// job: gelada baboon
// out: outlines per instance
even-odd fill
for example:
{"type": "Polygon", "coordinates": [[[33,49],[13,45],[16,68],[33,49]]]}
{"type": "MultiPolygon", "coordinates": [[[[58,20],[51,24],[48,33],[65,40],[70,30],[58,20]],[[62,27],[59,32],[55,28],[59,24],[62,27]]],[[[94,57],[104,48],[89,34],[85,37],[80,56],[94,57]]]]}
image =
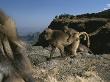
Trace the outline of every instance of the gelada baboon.
{"type": "MultiPolygon", "coordinates": [[[[87,35],[85,36],[84,37],[85,40],[87,36],[88,40],[87,46],[89,47],[90,45],[89,37],[90,37],[97,34],[99,32],[103,29],[107,27],[105,26],[108,26],[108,22],[107,24],[101,27],[95,31],[89,34],[85,33],[87,32],[83,32],[77,33],[79,32],[71,28],[68,28],[68,26],[64,26],[64,30],[63,31],[69,35],[68,42],[70,38],[71,40],[71,37],[73,37],[73,39],[80,37],[82,35],[87,35]],[[73,36],[74,34],[75,36],[74,38],[73,36]]],[[[79,47],[79,49],[83,51],[85,50],[83,49],[81,49],[85,46],[79,46],[80,43],[80,38],[79,41],[76,41],[77,39],[73,41],[72,45],[71,45],[67,48],[70,48],[66,50],[71,50],[72,53],[70,54],[76,54],[76,50],[78,49],[78,45],[79,47]],[[80,48],[80,47],[81,47],[82,48],[80,48]]],[[[91,53],[92,53],[90,50],[88,51],[91,53]]]]}
{"type": "Polygon", "coordinates": [[[67,40],[69,36],[67,34],[60,30],[53,30],[48,28],[48,30],[47,28],[44,32],[44,36],[45,40],[47,40],[49,44],[50,44],[52,48],[51,52],[50,57],[51,58],[53,54],[54,53],[56,48],[58,48],[60,50],[61,56],[64,56],[64,46],[68,45],[72,42],[67,42],[67,40]]]}
{"type": "Polygon", "coordinates": [[[63,30],[67,35],[68,33],[69,37],[67,41],[71,40],[69,39],[74,39],[74,40],[71,45],[68,46],[68,49],[66,48],[68,51],[69,49],[69,54],[74,55],[74,56],[78,54],[76,53],[78,49],[80,46],[79,47],[80,43],[80,39],[83,34],[84,40],[87,40],[87,46],[89,47],[90,46],[89,35],[85,32],[79,32],[74,29],[70,28],[67,27],[69,26],[64,26],[64,30],[63,30]]]}
{"type": "Polygon", "coordinates": [[[88,39],[89,39],[89,38],[86,32],[80,32],[82,33],[77,32],[73,32],[75,33],[71,35],[68,35],[68,33],[66,33],[60,30],[53,30],[48,28],[48,29],[45,30],[44,33],[45,31],[44,35],[46,40],[48,41],[52,48],[51,52],[50,57],[51,58],[53,54],[54,53],[56,48],[58,48],[60,50],[61,56],[64,56],[64,47],[69,46],[67,45],[72,45],[73,48],[72,47],[73,52],[72,50],[73,54],[77,54],[76,53],[75,51],[78,50],[77,49],[80,42],[79,36],[80,37],[82,35],[86,36],[84,35],[86,35],[88,39]],[[76,49],[76,50],[73,50],[75,49],[76,49]]]}
{"type": "Polygon", "coordinates": [[[30,62],[28,58],[27,57],[27,53],[26,55],[25,48],[23,46],[22,41],[17,37],[16,26],[15,22],[8,16],[6,16],[6,14],[2,11],[0,9],[0,82],[35,82],[34,78],[32,76],[32,70],[31,72],[32,67],[30,62]]]}
{"type": "MultiPolygon", "coordinates": [[[[69,37],[67,41],[68,41],[73,38],[74,40],[76,36],[80,38],[81,35],[84,35],[84,40],[85,40],[89,41],[87,43],[88,48],[90,45],[89,36],[91,36],[93,35],[93,33],[90,35],[88,33],[84,32],[79,32],[74,29],[70,28],[67,27],[69,26],[64,26],[64,30],[63,30],[67,35],[68,33],[69,37]],[[74,36],[75,36],[75,37],[74,38],[74,36]]],[[[98,31],[99,31],[99,30],[98,29],[98,31]]]]}
{"type": "Polygon", "coordinates": [[[73,39],[75,40],[71,43],[70,47],[71,46],[70,50],[72,55],[76,56],[77,55],[77,51],[80,44],[80,36],[84,35],[82,36],[84,36],[84,40],[87,40],[87,45],[89,48],[90,44],[89,37],[87,33],[85,32],[78,32],[74,33],[70,36],[68,40],[73,39]]]}

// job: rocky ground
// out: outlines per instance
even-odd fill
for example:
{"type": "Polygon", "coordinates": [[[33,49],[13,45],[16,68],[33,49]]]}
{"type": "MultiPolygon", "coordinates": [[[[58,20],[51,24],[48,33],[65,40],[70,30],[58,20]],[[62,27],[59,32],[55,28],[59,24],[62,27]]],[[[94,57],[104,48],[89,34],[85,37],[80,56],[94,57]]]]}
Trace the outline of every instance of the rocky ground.
{"type": "Polygon", "coordinates": [[[59,57],[60,55],[59,51],[57,49],[52,60],[47,61],[47,59],[49,56],[50,52],[47,50],[39,46],[35,46],[31,48],[33,49],[28,50],[29,57],[33,65],[33,75],[37,81],[38,82],[110,82],[110,54],[96,55],[91,54],[87,53],[78,53],[78,56],[74,58],[70,58],[69,56],[64,58],[59,57]]]}

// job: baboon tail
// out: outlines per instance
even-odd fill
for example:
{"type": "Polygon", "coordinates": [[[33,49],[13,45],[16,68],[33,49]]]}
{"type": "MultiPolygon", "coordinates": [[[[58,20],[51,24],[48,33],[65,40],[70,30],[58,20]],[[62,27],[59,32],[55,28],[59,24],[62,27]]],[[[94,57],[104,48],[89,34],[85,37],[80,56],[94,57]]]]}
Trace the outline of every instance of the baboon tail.
{"type": "Polygon", "coordinates": [[[87,45],[89,48],[90,44],[89,35],[85,32],[80,32],[79,34],[79,38],[81,35],[84,35],[84,40],[87,40],[87,45]]]}

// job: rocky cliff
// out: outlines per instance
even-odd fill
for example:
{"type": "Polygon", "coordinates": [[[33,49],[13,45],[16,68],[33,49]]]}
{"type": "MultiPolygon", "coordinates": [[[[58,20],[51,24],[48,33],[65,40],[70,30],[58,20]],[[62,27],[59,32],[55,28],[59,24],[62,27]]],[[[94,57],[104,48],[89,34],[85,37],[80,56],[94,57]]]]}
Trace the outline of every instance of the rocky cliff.
{"type": "MultiPolygon", "coordinates": [[[[90,37],[91,44],[90,47],[91,51],[95,53],[95,54],[110,53],[110,9],[106,10],[101,12],[88,14],[87,12],[87,14],[77,15],[76,16],[67,14],[63,14],[55,17],[48,27],[48,28],[62,30],[66,24],[67,25],[68,25],[69,28],[77,29],[76,30],[81,32],[84,31],[88,33],[88,34],[91,33],[95,32],[96,30],[100,28],[104,27],[106,28],[102,30],[95,35],[90,37]]],[[[38,45],[46,46],[48,45],[44,39],[43,40],[42,34],[44,33],[41,33],[37,44],[34,45],[40,44],[38,45]]],[[[82,44],[84,44],[83,42],[82,44]]]]}
{"type": "Polygon", "coordinates": [[[34,46],[36,47],[32,47],[32,50],[28,51],[29,57],[33,65],[33,76],[35,77],[36,81],[37,82],[110,82],[110,55],[105,54],[97,55],[86,53],[78,53],[77,57],[75,58],[66,57],[62,58],[60,56],[59,50],[56,50],[52,59],[53,60],[47,61],[47,59],[50,55],[50,51],[47,50],[40,46],[34,46]]]}

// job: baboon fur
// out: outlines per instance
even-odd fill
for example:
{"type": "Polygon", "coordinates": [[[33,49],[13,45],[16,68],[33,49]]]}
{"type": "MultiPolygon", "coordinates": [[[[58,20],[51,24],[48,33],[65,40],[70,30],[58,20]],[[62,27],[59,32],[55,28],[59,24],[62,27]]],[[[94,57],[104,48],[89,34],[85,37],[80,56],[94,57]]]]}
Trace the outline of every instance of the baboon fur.
{"type": "Polygon", "coordinates": [[[0,82],[35,82],[33,77],[32,76],[32,70],[31,72],[32,67],[30,62],[25,51],[26,51],[22,44],[22,40],[21,42],[17,35],[16,29],[16,25],[14,21],[1,10],[0,11],[0,82]]]}
{"type": "Polygon", "coordinates": [[[84,38],[84,40],[87,40],[87,44],[89,48],[90,44],[90,43],[88,34],[85,32],[75,32],[77,33],[72,33],[74,34],[70,36],[68,40],[70,39],[74,39],[70,46],[71,46],[70,49],[71,52],[70,53],[74,56],[78,55],[77,54],[77,51],[79,47],[80,43],[80,38],[83,34],[84,38]]]}
{"type": "MultiPolygon", "coordinates": [[[[100,32],[102,29],[106,28],[105,26],[103,26],[98,29],[92,33],[88,34],[86,32],[80,32],[80,34],[78,34],[78,31],[75,30],[71,28],[68,28],[68,26],[64,26],[64,29],[63,30],[64,32],[69,35],[68,41],[69,41],[69,39],[71,39],[71,37],[73,37],[73,39],[75,39],[77,37],[78,38],[80,36],[85,34],[84,39],[86,39],[86,37],[88,38],[88,43],[87,44],[88,47],[90,47],[90,41],[89,41],[89,37],[96,35],[98,32],[100,32]],[[75,37],[72,36],[75,35],[75,37]],[[87,36],[85,37],[85,36],[87,36]]],[[[85,49],[82,48],[86,48],[91,53],[92,53],[91,50],[88,48],[83,46],[83,45],[81,45],[79,46],[79,42],[80,42],[80,40],[72,43],[73,44],[68,46],[68,48],[66,48],[67,50],[71,50],[71,52],[69,51],[70,54],[73,54],[73,53],[76,54],[77,47],[79,49],[79,51],[83,51],[84,52],[84,50],[86,51],[85,49]],[[73,45],[73,47],[71,47],[73,45]],[[74,49],[73,47],[75,47],[74,49]],[[75,44],[75,43],[77,43],[75,44]],[[78,47],[79,46],[79,47],[78,47]],[[75,49],[76,48],[76,49],[75,49]]],[[[75,41],[75,40],[74,40],[75,41]]]]}
{"type": "MultiPolygon", "coordinates": [[[[69,35],[69,37],[67,41],[71,40],[69,39],[74,39],[76,36],[80,38],[80,36],[84,35],[84,40],[88,39],[86,40],[88,41],[87,44],[88,48],[90,46],[90,42],[89,37],[94,35],[96,32],[94,33],[89,34],[85,32],[79,32],[74,29],[70,28],[67,27],[69,26],[65,26],[63,31],[67,34],[69,35]],[[75,37],[74,38],[74,36],[75,36],[75,37]]],[[[100,30],[99,28],[98,32],[100,30]]]]}
{"type": "Polygon", "coordinates": [[[84,35],[86,40],[86,38],[89,39],[89,38],[86,32],[80,32],[82,33],[77,32],[73,32],[73,34],[69,35],[67,34],[69,33],[65,33],[66,31],[66,30],[65,28],[65,32],[60,30],[54,30],[47,28],[49,29],[47,29],[43,32],[46,32],[44,34],[45,38],[49,43],[52,47],[52,52],[51,50],[50,58],[52,58],[53,53],[54,53],[56,48],[58,48],[60,50],[61,56],[64,56],[64,48],[69,45],[73,46],[72,47],[71,50],[72,48],[71,52],[72,50],[72,55],[76,55],[76,52],[78,47],[80,43],[80,36],[83,35],[84,35]]]}

